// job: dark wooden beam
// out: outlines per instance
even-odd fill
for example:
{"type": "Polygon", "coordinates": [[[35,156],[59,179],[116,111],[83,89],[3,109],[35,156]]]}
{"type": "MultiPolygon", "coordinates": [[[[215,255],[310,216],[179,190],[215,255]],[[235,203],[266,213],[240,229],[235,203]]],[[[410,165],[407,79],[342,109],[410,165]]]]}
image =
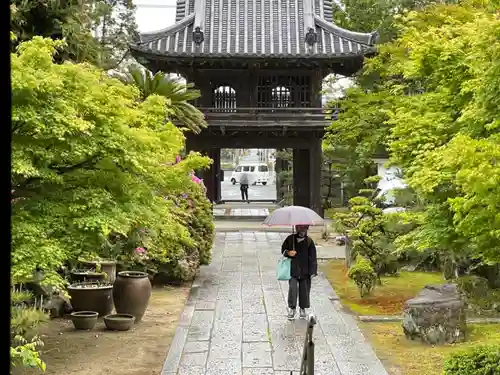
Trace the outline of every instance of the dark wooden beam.
{"type": "Polygon", "coordinates": [[[219,149],[226,148],[232,149],[237,148],[271,148],[275,149],[280,148],[299,148],[304,147],[309,144],[311,138],[303,137],[298,137],[294,138],[288,137],[277,137],[273,138],[254,135],[243,134],[238,137],[225,137],[213,135],[195,136],[189,133],[188,137],[190,146],[192,150],[208,148],[208,146],[219,149]]]}
{"type": "Polygon", "coordinates": [[[222,58],[218,57],[182,56],[167,56],[161,53],[148,52],[137,49],[131,49],[132,55],[143,65],[148,66],[155,60],[160,67],[159,70],[166,72],[176,72],[182,69],[188,68],[197,69],[237,69],[253,67],[266,70],[271,69],[280,69],[301,68],[310,70],[324,69],[326,74],[335,73],[349,76],[354,74],[362,68],[364,56],[360,55],[327,56],[323,57],[317,56],[285,57],[281,58],[271,57],[248,57],[244,56],[238,57],[230,56],[222,58]]]}

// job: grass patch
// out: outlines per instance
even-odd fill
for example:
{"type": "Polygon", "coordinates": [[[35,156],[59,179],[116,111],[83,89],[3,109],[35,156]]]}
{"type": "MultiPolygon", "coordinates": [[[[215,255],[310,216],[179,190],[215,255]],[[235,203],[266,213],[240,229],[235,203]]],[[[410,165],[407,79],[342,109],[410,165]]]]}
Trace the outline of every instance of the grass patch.
{"type": "Polygon", "coordinates": [[[327,217],[331,219],[333,219],[336,214],[339,213],[345,213],[349,211],[349,207],[345,207],[341,206],[343,207],[338,207],[330,208],[325,210],[325,217],[327,217]]]}
{"type": "Polygon", "coordinates": [[[444,280],[441,273],[423,272],[411,272],[401,271],[400,276],[382,277],[382,285],[377,285],[370,295],[363,298],[360,297],[356,285],[348,278],[346,269],[342,260],[333,260],[321,265],[321,269],[331,284],[341,300],[342,304],[358,315],[401,315],[404,304],[407,300],[413,298],[426,284],[436,284],[443,283],[444,280]]]}
{"type": "Polygon", "coordinates": [[[400,323],[359,323],[361,329],[374,348],[378,356],[382,361],[386,367],[390,375],[441,375],[444,361],[451,352],[482,344],[500,343],[500,326],[497,324],[479,324],[469,325],[469,332],[468,341],[463,343],[433,347],[425,345],[417,341],[411,341],[406,339],[403,333],[400,323]]]}

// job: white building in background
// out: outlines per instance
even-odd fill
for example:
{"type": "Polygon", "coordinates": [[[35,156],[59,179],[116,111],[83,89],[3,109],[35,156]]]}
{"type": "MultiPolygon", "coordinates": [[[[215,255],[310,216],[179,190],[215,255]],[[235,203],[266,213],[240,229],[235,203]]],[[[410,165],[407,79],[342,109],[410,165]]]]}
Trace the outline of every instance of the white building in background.
{"type": "Polygon", "coordinates": [[[378,198],[383,197],[384,199],[384,203],[390,205],[394,204],[395,201],[394,190],[407,188],[408,186],[404,181],[402,177],[402,169],[396,166],[387,167],[388,159],[373,159],[377,166],[377,173],[381,178],[377,186],[380,191],[377,196],[378,198]]]}

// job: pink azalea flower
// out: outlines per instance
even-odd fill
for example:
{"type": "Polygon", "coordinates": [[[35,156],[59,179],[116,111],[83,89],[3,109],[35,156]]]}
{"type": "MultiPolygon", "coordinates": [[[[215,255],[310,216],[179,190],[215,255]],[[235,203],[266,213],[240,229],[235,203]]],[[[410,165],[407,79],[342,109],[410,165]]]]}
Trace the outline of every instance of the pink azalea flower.
{"type": "Polygon", "coordinates": [[[142,247],[137,247],[135,250],[136,253],[141,254],[145,253],[147,251],[142,247]]]}

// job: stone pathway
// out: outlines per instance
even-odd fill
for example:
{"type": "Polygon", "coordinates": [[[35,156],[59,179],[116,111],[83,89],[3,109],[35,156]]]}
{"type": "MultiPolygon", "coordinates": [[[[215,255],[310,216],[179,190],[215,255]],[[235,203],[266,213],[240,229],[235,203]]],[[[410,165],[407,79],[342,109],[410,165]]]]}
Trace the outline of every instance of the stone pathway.
{"type": "Polygon", "coordinates": [[[269,214],[269,209],[265,208],[231,208],[228,213],[225,208],[214,208],[213,213],[214,217],[218,219],[226,219],[233,220],[236,218],[249,219],[253,218],[254,219],[265,219],[269,214]]]}
{"type": "MultiPolygon", "coordinates": [[[[288,233],[265,232],[231,232],[227,233],[217,233],[212,264],[201,268],[200,274],[195,281],[162,371],[162,375],[291,375],[298,375],[306,327],[306,320],[287,321],[286,316],[286,303],[287,283],[277,281],[275,275],[281,243],[288,233]]],[[[341,311],[335,294],[327,280],[320,274],[313,282],[311,294],[312,312],[316,314],[318,321],[314,331],[315,351],[315,375],[387,375],[386,371],[357,327],[355,319],[341,311]]]]}

